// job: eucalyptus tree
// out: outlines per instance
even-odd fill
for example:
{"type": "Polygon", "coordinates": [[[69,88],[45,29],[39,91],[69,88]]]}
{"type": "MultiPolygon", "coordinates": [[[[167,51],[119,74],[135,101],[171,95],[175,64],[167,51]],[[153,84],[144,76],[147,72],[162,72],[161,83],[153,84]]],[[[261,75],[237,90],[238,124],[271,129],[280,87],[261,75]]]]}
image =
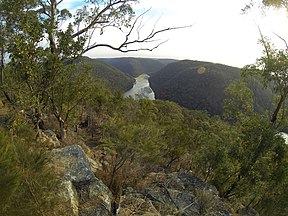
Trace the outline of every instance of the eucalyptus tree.
{"type": "Polygon", "coordinates": [[[278,128],[281,124],[287,115],[287,111],[285,107],[285,101],[288,95],[288,48],[279,50],[279,49],[274,48],[272,43],[266,38],[261,34],[261,39],[260,41],[264,48],[262,57],[258,58],[255,64],[247,65],[242,69],[243,76],[253,76],[260,80],[265,88],[270,88],[276,96],[275,100],[276,102],[276,106],[271,112],[270,120],[274,127],[274,128],[278,128]]]}
{"type": "MultiPolygon", "coordinates": [[[[284,42],[285,47],[283,49],[279,49],[275,48],[272,42],[268,38],[264,36],[259,27],[260,38],[259,42],[263,47],[263,55],[257,59],[255,64],[248,65],[243,68],[243,72],[244,76],[249,75],[255,76],[262,81],[263,86],[266,88],[270,87],[276,96],[276,104],[274,110],[272,110],[270,120],[275,128],[279,127],[287,115],[287,111],[285,107],[285,101],[287,97],[288,93],[288,44],[284,37],[277,34],[275,34],[280,40],[284,42]]],[[[259,1],[251,0],[249,4],[243,9],[245,13],[251,8],[257,6],[263,9],[267,9],[272,7],[279,9],[284,9],[288,10],[288,0],[263,0],[259,1]]]]}
{"type": "MultiPolygon", "coordinates": [[[[64,8],[64,4],[69,0],[3,0],[0,2],[1,32],[0,44],[2,60],[1,63],[2,84],[6,98],[17,108],[28,110],[31,117],[37,129],[40,127],[41,117],[43,113],[52,112],[58,121],[61,129],[65,128],[65,116],[59,114],[63,107],[73,100],[60,100],[64,103],[55,103],[57,95],[66,95],[61,92],[64,88],[56,88],[57,80],[61,78],[64,84],[70,83],[62,79],[72,79],[74,78],[76,68],[71,67],[75,59],[92,49],[100,47],[105,47],[122,52],[127,52],[143,50],[147,50],[151,51],[155,49],[165,41],[154,40],[160,33],[184,27],[172,27],[161,29],[157,29],[155,24],[148,33],[142,35],[141,29],[143,29],[144,25],[143,17],[147,11],[137,16],[132,7],[139,1],[135,0],[88,0],[78,1],[82,4],[73,14],[68,9],[64,8]],[[117,45],[107,44],[97,40],[99,35],[105,35],[107,29],[116,29],[123,34],[123,40],[117,45]],[[10,63],[4,66],[3,59],[6,52],[10,57],[10,63]],[[7,77],[4,80],[4,71],[7,77]],[[139,45],[144,43],[146,47],[139,45]]],[[[84,87],[79,89],[81,97],[72,99],[80,104],[85,98],[87,91],[84,87]]],[[[70,90],[77,87],[70,86],[70,90]]],[[[79,81],[72,84],[78,85],[79,81]]],[[[75,105],[70,107],[74,109],[75,105]]]]}
{"type": "MultiPolygon", "coordinates": [[[[239,169],[228,178],[227,181],[221,182],[220,191],[223,197],[229,197],[238,196],[247,206],[251,206],[257,209],[261,215],[286,215],[287,207],[283,205],[281,200],[285,195],[285,189],[287,185],[287,146],[282,138],[278,135],[279,131],[287,126],[287,109],[285,104],[287,100],[288,92],[288,46],[286,40],[282,37],[277,35],[279,39],[283,41],[285,46],[283,49],[277,49],[269,39],[264,36],[260,29],[260,43],[263,47],[263,53],[261,57],[257,59],[255,64],[246,65],[242,70],[243,77],[251,76],[261,81],[264,88],[270,88],[273,92],[275,96],[275,103],[274,107],[269,114],[269,119],[258,114],[243,113],[241,121],[237,122],[236,126],[241,135],[237,145],[232,146],[231,156],[238,162],[239,169]],[[269,192],[273,190],[273,195],[269,192]]],[[[256,1],[252,0],[244,9],[244,13],[253,7],[258,7],[264,10],[271,7],[288,9],[288,1],[284,0],[266,0],[256,1]]],[[[232,92],[228,90],[227,92],[236,96],[241,92],[240,88],[236,91],[232,92]]],[[[235,97],[237,103],[243,96],[248,97],[247,93],[239,97],[235,97]]]]}

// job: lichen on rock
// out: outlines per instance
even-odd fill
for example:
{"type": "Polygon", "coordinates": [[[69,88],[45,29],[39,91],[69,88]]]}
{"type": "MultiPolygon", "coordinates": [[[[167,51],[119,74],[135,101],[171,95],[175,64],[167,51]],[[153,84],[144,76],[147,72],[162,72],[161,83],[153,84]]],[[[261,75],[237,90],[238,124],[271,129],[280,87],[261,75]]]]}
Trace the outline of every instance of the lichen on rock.
{"type": "Polygon", "coordinates": [[[52,152],[52,160],[55,167],[61,179],[62,189],[61,196],[62,194],[63,199],[66,204],[63,208],[67,208],[67,202],[69,205],[67,211],[70,211],[70,215],[81,216],[95,215],[103,216],[107,215],[111,215],[111,207],[113,198],[112,194],[105,184],[95,176],[91,169],[88,159],[81,147],[77,145],[69,146],[59,149],[54,149],[52,152]]]}

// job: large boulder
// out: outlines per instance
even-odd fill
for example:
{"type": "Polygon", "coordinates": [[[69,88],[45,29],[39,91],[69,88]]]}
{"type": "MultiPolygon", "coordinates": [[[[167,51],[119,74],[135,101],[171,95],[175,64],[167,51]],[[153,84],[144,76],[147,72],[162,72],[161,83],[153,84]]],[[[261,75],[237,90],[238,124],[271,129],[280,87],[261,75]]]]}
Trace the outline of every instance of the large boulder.
{"type": "Polygon", "coordinates": [[[92,171],[87,157],[81,147],[77,145],[73,145],[60,149],[54,149],[52,152],[52,160],[57,172],[61,179],[61,183],[62,189],[61,193],[63,208],[67,208],[67,215],[88,216],[105,216],[111,215],[111,209],[113,198],[111,191],[107,187],[101,180],[97,179],[92,171]]]}
{"type": "Polygon", "coordinates": [[[120,206],[118,214],[123,216],[130,212],[136,215],[172,215],[195,216],[205,215],[214,216],[227,216],[231,215],[227,210],[218,195],[218,192],[215,187],[205,183],[201,180],[194,176],[186,173],[172,173],[168,174],[160,173],[152,173],[139,183],[140,187],[135,190],[132,189],[126,190],[121,198],[120,206]]]}

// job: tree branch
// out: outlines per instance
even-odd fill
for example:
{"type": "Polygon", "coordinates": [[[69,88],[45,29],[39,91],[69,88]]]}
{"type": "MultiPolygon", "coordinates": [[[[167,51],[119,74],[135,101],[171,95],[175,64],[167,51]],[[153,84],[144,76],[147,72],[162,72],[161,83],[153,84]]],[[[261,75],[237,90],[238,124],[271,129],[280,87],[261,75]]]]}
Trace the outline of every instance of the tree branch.
{"type": "Polygon", "coordinates": [[[113,2],[111,1],[100,11],[88,25],[72,35],[72,38],[78,37],[79,36],[86,32],[90,29],[95,25],[99,23],[98,20],[98,19],[102,17],[104,13],[113,8],[113,6],[118,5],[119,5],[118,8],[119,8],[124,4],[131,1],[134,2],[137,0],[120,0],[113,2]]]}
{"type": "Polygon", "coordinates": [[[276,33],[274,32],[275,35],[285,43],[286,49],[287,51],[288,49],[288,45],[286,40],[282,37],[276,33]]]}
{"type": "Polygon", "coordinates": [[[57,6],[63,2],[63,0],[61,0],[57,3],[56,4],[57,6]]]}
{"type": "MultiPolygon", "coordinates": [[[[89,21],[87,25],[82,28],[78,28],[77,32],[72,35],[72,39],[78,37],[84,34],[88,34],[88,39],[86,45],[83,49],[82,54],[83,54],[95,48],[100,47],[106,47],[124,53],[138,51],[152,51],[157,48],[161,45],[167,42],[167,40],[160,42],[156,45],[156,40],[153,40],[158,34],[173,30],[191,27],[192,25],[183,26],[179,27],[172,27],[156,30],[156,25],[160,18],[155,22],[152,29],[146,36],[142,37],[140,36],[140,32],[143,28],[145,24],[143,24],[143,16],[151,10],[151,8],[145,11],[134,19],[131,24],[126,35],[124,33],[124,38],[122,42],[120,40],[120,45],[114,45],[96,42],[91,45],[91,39],[97,27],[101,28],[100,35],[103,34],[103,29],[107,27],[115,27],[123,33],[125,32],[116,24],[112,14],[116,13],[119,9],[121,13],[121,7],[129,7],[128,3],[133,2],[137,2],[137,0],[108,0],[101,10],[100,5],[95,4],[95,9],[93,13],[93,18],[89,21]],[[142,43],[155,43],[151,46],[146,48],[129,48],[133,45],[138,45],[142,43]],[[136,37],[132,38],[135,33],[136,37]],[[93,30],[90,32],[88,31],[93,30]]],[[[79,19],[78,27],[79,27],[83,20],[79,19]]]]}
{"type": "Polygon", "coordinates": [[[140,51],[152,51],[168,41],[168,40],[163,41],[159,43],[151,48],[145,48],[129,49],[128,46],[131,45],[145,43],[150,43],[155,41],[150,39],[152,39],[157,35],[161,33],[173,30],[187,28],[193,26],[191,25],[187,26],[177,27],[171,27],[163,29],[156,31],[153,30],[148,36],[142,39],[138,39],[130,41],[128,36],[131,34],[129,30],[128,34],[126,36],[125,40],[122,44],[117,47],[118,46],[113,46],[109,44],[95,44],[83,50],[83,53],[87,53],[86,52],[97,47],[105,47],[118,51],[125,53],[129,52],[140,51]]]}

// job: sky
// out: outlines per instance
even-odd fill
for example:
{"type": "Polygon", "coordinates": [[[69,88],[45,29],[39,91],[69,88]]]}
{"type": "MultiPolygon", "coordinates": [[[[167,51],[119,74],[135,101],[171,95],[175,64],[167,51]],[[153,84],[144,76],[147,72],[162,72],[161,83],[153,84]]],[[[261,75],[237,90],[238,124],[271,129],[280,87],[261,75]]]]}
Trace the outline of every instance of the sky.
{"type": "MultiPolygon", "coordinates": [[[[160,58],[187,59],[220,63],[232,66],[241,67],[245,65],[255,63],[256,59],[261,56],[262,48],[258,42],[260,37],[258,26],[264,35],[270,38],[273,43],[279,48],[284,48],[285,44],[275,34],[275,33],[288,40],[288,31],[285,31],[288,25],[288,15],[282,10],[273,9],[266,11],[265,15],[258,9],[253,9],[246,14],[242,14],[241,10],[249,0],[148,0],[141,0],[133,6],[136,13],[139,14],[150,8],[151,8],[144,18],[146,24],[142,31],[143,35],[147,34],[157,21],[156,29],[180,26],[192,25],[192,27],[167,32],[156,38],[162,41],[169,40],[152,52],[147,51],[135,52],[125,54],[105,48],[98,48],[88,52],[86,55],[93,58],[110,57],[124,57],[133,56],[137,57],[160,58]]],[[[101,36],[95,34],[94,41],[116,44],[121,37],[117,32],[111,31],[107,31],[101,36]]],[[[80,6],[79,0],[64,0],[65,7],[72,9],[80,6]]]]}

